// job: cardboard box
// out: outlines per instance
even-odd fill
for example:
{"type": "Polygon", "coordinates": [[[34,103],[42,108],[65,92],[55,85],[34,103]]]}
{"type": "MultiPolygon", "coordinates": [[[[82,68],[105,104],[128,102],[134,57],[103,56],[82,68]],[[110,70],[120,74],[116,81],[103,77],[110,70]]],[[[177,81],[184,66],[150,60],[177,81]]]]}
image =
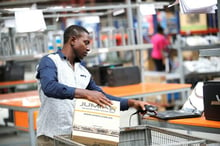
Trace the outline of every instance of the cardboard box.
{"type": "Polygon", "coordinates": [[[108,106],[104,108],[103,108],[96,104],[87,100],[81,99],[76,99],[75,105],[75,109],[73,117],[73,126],[72,137],[74,141],[90,146],[94,145],[99,146],[117,146],[119,142],[120,126],[120,102],[116,101],[112,101],[113,103],[112,107],[108,106]]]}
{"type": "Polygon", "coordinates": [[[205,14],[180,14],[180,30],[184,32],[196,31],[207,30],[207,15],[205,14]]]}

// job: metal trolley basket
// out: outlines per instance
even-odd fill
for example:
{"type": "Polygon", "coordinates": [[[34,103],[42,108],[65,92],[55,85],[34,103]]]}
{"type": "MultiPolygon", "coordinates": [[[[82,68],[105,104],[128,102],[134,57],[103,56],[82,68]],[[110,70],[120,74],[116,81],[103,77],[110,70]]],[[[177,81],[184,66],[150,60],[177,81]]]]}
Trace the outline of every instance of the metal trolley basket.
{"type": "MultiPolygon", "coordinates": [[[[144,125],[140,125],[138,126],[137,126],[121,128],[120,132],[119,145],[120,146],[204,146],[209,143],[214,143],[212,140],[212,142],[207,140],[179,133],[151,126],[144,125]]],[[[55,142],[55,146],[86,146],[84,145],[76,142],[72,140],[70,135],[64,135],[60,136],[55,136],[54,138],[55,142]]],[[[100,145],[95,145],[98,146],[100,145]]]]}

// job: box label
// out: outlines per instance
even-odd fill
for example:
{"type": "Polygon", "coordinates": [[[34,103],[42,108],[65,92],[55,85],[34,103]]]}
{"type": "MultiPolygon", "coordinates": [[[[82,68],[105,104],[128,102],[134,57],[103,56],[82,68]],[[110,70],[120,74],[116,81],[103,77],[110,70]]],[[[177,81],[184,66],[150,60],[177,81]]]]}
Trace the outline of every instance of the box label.
{"type": "Polygon", "coordinates": [[[119,143],[120,125],[120,102],[116,101],[112,101],[114,105],[110,106],[102,107],[94,103],[87,100],[81,99],[76,99],[75,108],[73,119],[73,127],[72,136],[74,141],[80,142],[87,145],[91,145],[98,144],[103,146],[106,145],[110,146],[111,145],[116,145],[119,143]]]}

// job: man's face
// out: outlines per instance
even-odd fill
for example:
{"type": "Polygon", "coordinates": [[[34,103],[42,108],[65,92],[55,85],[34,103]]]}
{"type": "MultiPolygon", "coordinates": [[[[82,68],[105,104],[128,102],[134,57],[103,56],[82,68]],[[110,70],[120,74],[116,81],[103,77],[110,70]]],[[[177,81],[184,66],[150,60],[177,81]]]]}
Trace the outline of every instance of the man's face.
{"type": "Polygon", "coordinates": [[[74,52],[77,58],[78,57],[79,59],[83,59],[86,55],[87,57],[87,55],[90,50],[89,46],[90,42],[90,38],[88,34],[86,33],[82,33],[82,36],[78,38],[76,38],[74,46],[74,52]]]}

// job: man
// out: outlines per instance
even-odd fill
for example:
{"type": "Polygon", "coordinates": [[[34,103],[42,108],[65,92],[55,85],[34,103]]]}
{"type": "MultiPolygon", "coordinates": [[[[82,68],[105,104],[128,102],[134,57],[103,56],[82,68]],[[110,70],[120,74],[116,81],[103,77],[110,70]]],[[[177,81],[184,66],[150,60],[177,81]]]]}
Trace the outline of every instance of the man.
{"type": "Polygon", "coordinates": [[[105,106],[109,106],[112,104],[111,100],[115,100],[120,101],[121,110],[126,110],[130,107],[133,107],[137,109],[144,109],[144,105],[147,105],[147,102],[135,100],[114,97],[103,92],[95,83],[87,69],[82,65],[81,60],[87,55],[90,50],[88,46],[90,42],[89,33],[86,29],[80,26],[74,25],[70,25],[64,32],[64,43],[63,48],[55,53],[49,54],[45,56],[41,59],[37,68],[37,72],[36,77],[38,80],[39,85],[38,88],[40,97],[41,105],[37,122],[37,142],[39,146],[48,146],[53,145],[53,135],[71,134],[72,128],[72,122],[74,107],[74,98],[81,98],[86,99],[95,103],[103,107],[105,106]]]}

